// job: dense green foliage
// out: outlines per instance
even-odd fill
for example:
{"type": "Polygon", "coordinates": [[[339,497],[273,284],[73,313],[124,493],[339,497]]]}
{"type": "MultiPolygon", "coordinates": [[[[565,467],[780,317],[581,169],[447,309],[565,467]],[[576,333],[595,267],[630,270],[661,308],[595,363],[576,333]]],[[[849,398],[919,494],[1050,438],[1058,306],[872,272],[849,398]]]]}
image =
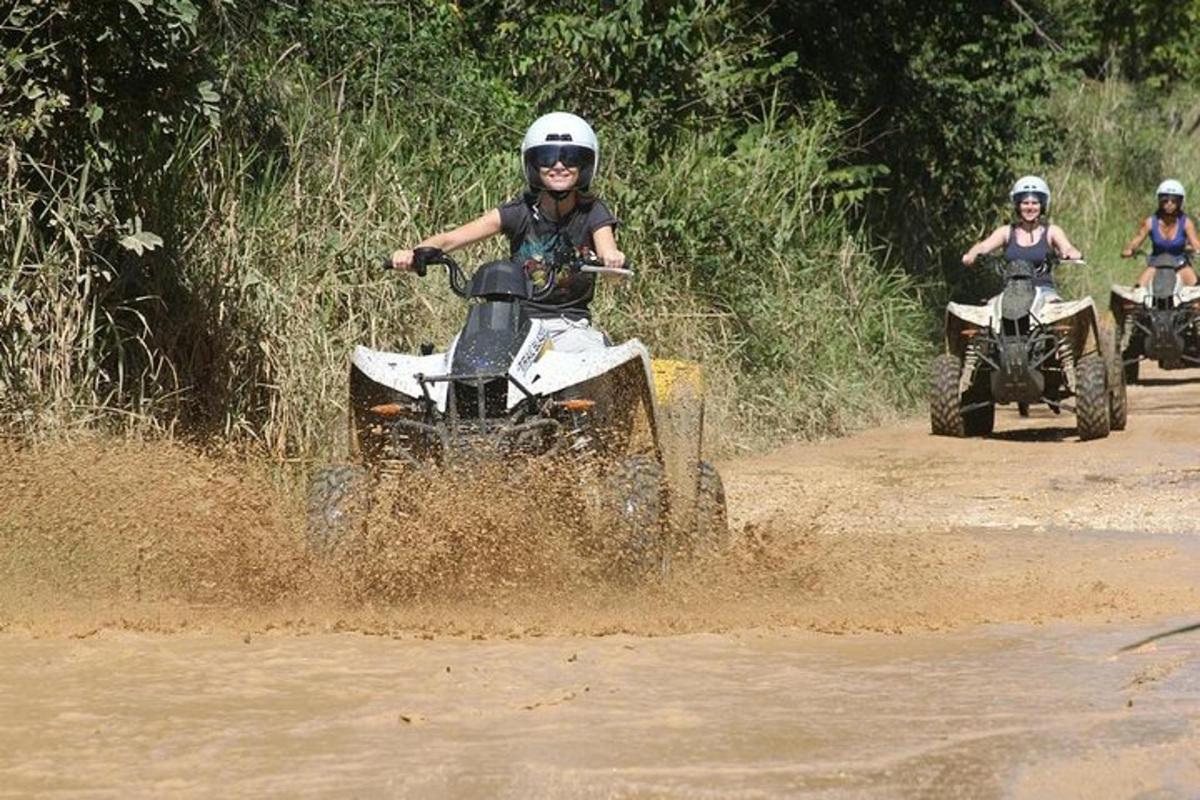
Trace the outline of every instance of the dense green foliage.
{"type": "Polygon", "coordinates": [[[935,3],[892,0],[876,4],[847,4],[820,0],[790,0],[775,7],[775,15],[787,32],[780,41],[798,52],[822,54],[822,58],[807,58],[793,77],[793,92],[804,97],[826,92],[861,122],[853,132],[867,159],[887,165],[889,172],[873,209],[912,269],[936,268],[945,243],[956,239],[980,210],[994,203],[997,180],[1049,156],[1052,150],[1051,123],[1044,99],[1061,59],[1049,48],[1036,46],[1030,24],[1015,15],[969,0],[935,3]]]}
{"type": "MultiPolygon", "coordinates": [[[[965,242],[996,221],[1014,173],[1048,168],[1059,180],[1060,213],[1081,215],[1079,191],[1139,191],[1175,161],[1161,130],[1185,136],[1195,110],[1175,99],[1200,3],[1010,2],[888,0],[860,6],[817,0],[588,3],[581,0],[378,3],[361,0],[108,0],[17,0],[0,11],[0,415],[26,431],[107,418],[256,440],[275,453],[305,453],[327,442],[344,395],[345,354],[356,340],[396,348],[447,336],[461,312],[440,285],[369,273],[370,257],[476,215],[520,189],[515,151],[523,127],[539,112],[568,107],[595,121],[605,147],[598,189],[622,217],[621,244],[642,265],[639,283],[602,296],[597,312],[615,335],[646,337],[660,354],[706,359],[729,441],[842,431],[912,402],[929,343],[931,286],[958,279],[953,265],[965,242]],[[1141,82],[1119,93],[1083,81],[1118,73],[1141,82]]],[[[467,261],[497,252],[480,247],[467,261]]]]}

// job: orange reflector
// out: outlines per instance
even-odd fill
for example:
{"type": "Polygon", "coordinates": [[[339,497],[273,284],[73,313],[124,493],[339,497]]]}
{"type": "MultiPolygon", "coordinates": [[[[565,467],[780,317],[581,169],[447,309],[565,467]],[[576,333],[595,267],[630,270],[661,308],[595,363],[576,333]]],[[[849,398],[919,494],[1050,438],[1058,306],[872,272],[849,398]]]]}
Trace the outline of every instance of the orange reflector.
{"type": "Polygon", "coordinates": [[[373,406],[369,408],[371,412],[384,417],[393,417],[401,415],[404,410],[401,405],[394,403],[387,403],[373,406]]]}
{"type": "Polygon", "coordinates": [[[559,408],[569,411],[584,411],[592,409],[596,403],[594,400],[586,399],[570,399],[561,401],[554,404],[559,408]]]}

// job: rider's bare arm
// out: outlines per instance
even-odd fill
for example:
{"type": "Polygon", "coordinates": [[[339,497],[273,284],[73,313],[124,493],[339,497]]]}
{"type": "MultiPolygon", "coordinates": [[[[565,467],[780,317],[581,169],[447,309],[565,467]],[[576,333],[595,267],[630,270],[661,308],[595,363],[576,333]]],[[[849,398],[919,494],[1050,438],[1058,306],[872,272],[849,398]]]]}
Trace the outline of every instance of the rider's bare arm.
{"type": "Polygon", "coordinates": [[[1001,226],[983,240],[972,246],[962,257],[963,264],[970,267],[980,255],[993,251],[1007,244],[1010,230],[1008,226],[1001,226]]]}
{"type": "Polygon", "coordinates": [[[1049,242],[1061,258],[1074,260],[1082,258],[1081,252],[1071,244],[1062,229],[1055,225],[1051,225],[1048,232],[1049,238],[1049,242]]]}
{"type": "Polygon", "coordinates": [[[1188,216],[1185,221],[1185,233],[1188,245],[1188,249],[1192,252],[1200,252],[1200,237],[1198,237],[1196,229],[1192,219],[1188,216]]]}
{"type": "MultiPolygon", "coordinates": [[[[499,209],[492,209],[476,219],[454,229],[437,234],[422,241],[417,247],[430,247],[439,249],[445,252],[450,252],[486,239],[501,232],[501,221],[499,209]]],[[[398,249],[392,255],[392,264],[394,269],[407,270],[412,268],[413,249],[398,249]]]]}
{"type": "Polygon", "coordinates": [[[592,235],[597,256],[604,262],[604,266],[610,268],[623,268],[626,261],[626,255],[619,250],[616,243],[612,225],[606,225],[593,231],[592,235]]]}
{"type": "Polygon", "coordinates": [[[1144,219],[1135,235],[1121,252],[1121,257],[1125,258],[1129,258],[1133,256],[1135,250],[1140,247],[1150,233],[1150,219],[1144,219]]]}

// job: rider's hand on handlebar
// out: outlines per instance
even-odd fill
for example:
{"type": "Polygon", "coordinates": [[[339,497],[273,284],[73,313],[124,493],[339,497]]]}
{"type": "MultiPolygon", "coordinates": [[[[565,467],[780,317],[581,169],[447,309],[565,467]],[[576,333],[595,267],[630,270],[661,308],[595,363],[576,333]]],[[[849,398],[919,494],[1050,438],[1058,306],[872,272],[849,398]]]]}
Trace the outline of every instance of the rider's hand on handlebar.
{"type": "Polygon", "coordinates": [[[972,266],[975,262],[977,258],[977,255],[971,251],[969,251],[962,256],[962,262],[964,266],[972,266]]]}
{"type": "Polygon", "coordinates": [[[391,265],[393,269],[404,271],[412,271],[413,267],[414,251],[410,249],[398,249],[391,254],[391,265]]]}
{"type": "Polygon", "coordinates": [[[1121,250],[1120,256],[1123,258],[1131,258],[1134,256],[1134,252],[1133,248],[1126,247],[1121,250]]]}
{"type": "Polygon", "coordinates": [[[617,249],[603,254],[596,253],[604,267],[612,269],[624,269],[627,260],[625,254],[617,249]]]}
{"type": "MultiPolygon", "coordinates": [[[[604,267],[610,269],[624,269],[627,262],[627,259],[624,253],[618,250],[613,250],[603,254],[597,253],[597,257],[604,267]]],[[[621,282],[625,276],[612,273],[601,275],[604,281],[611,284],[621,282]]]]}

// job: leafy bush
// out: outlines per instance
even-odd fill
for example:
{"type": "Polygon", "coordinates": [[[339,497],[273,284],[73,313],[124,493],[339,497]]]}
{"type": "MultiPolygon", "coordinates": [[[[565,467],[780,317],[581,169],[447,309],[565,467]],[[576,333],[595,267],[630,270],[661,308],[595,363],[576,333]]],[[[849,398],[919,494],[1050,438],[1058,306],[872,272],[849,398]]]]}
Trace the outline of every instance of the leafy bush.
{"type": "Polygon", "coordinates": [[[58,0],[15,0],[0,15],[0,152],[4,153],[0,203],[0,252],[6,253],[0,309],[0,405],[27,421],[43,413],[62,414],[72,404],[102,413],[138,404],[148,386],[162,377],[163,357],[145,348],[147,282],[142,254],[162,243],[145,218],[162,211],[154,192],[181,134],[218,121],[215,62],[199,43],[199,8],[189,0],[133,0],[89,4],[58,0]]]}
{"type": "MultiPolygon", "coordinates": [[[[854,162],[884,164],[888,170],[881,193],[868,207],[873,232],[893,245],[911,273],[940,276],[944,267],[953,278],[961,245],[977,231],[980,219],[996,206],[1013,178],[1053,158],[1057,140],[1047,104],[1050,91],[1062,76],[1066,57],[1045,43],[1031,22],[1008,6],[959,0],[937,3],[903,0],[858,5],[822,0],[784,0],[771,6],[780,49],[798,54],[799,62],[790,90],[795,97],[832,97],[857,124],[854,162]]],[[[1053,20],[1040,3],[1022,3],[1037,18],[1053,20]]]]}

